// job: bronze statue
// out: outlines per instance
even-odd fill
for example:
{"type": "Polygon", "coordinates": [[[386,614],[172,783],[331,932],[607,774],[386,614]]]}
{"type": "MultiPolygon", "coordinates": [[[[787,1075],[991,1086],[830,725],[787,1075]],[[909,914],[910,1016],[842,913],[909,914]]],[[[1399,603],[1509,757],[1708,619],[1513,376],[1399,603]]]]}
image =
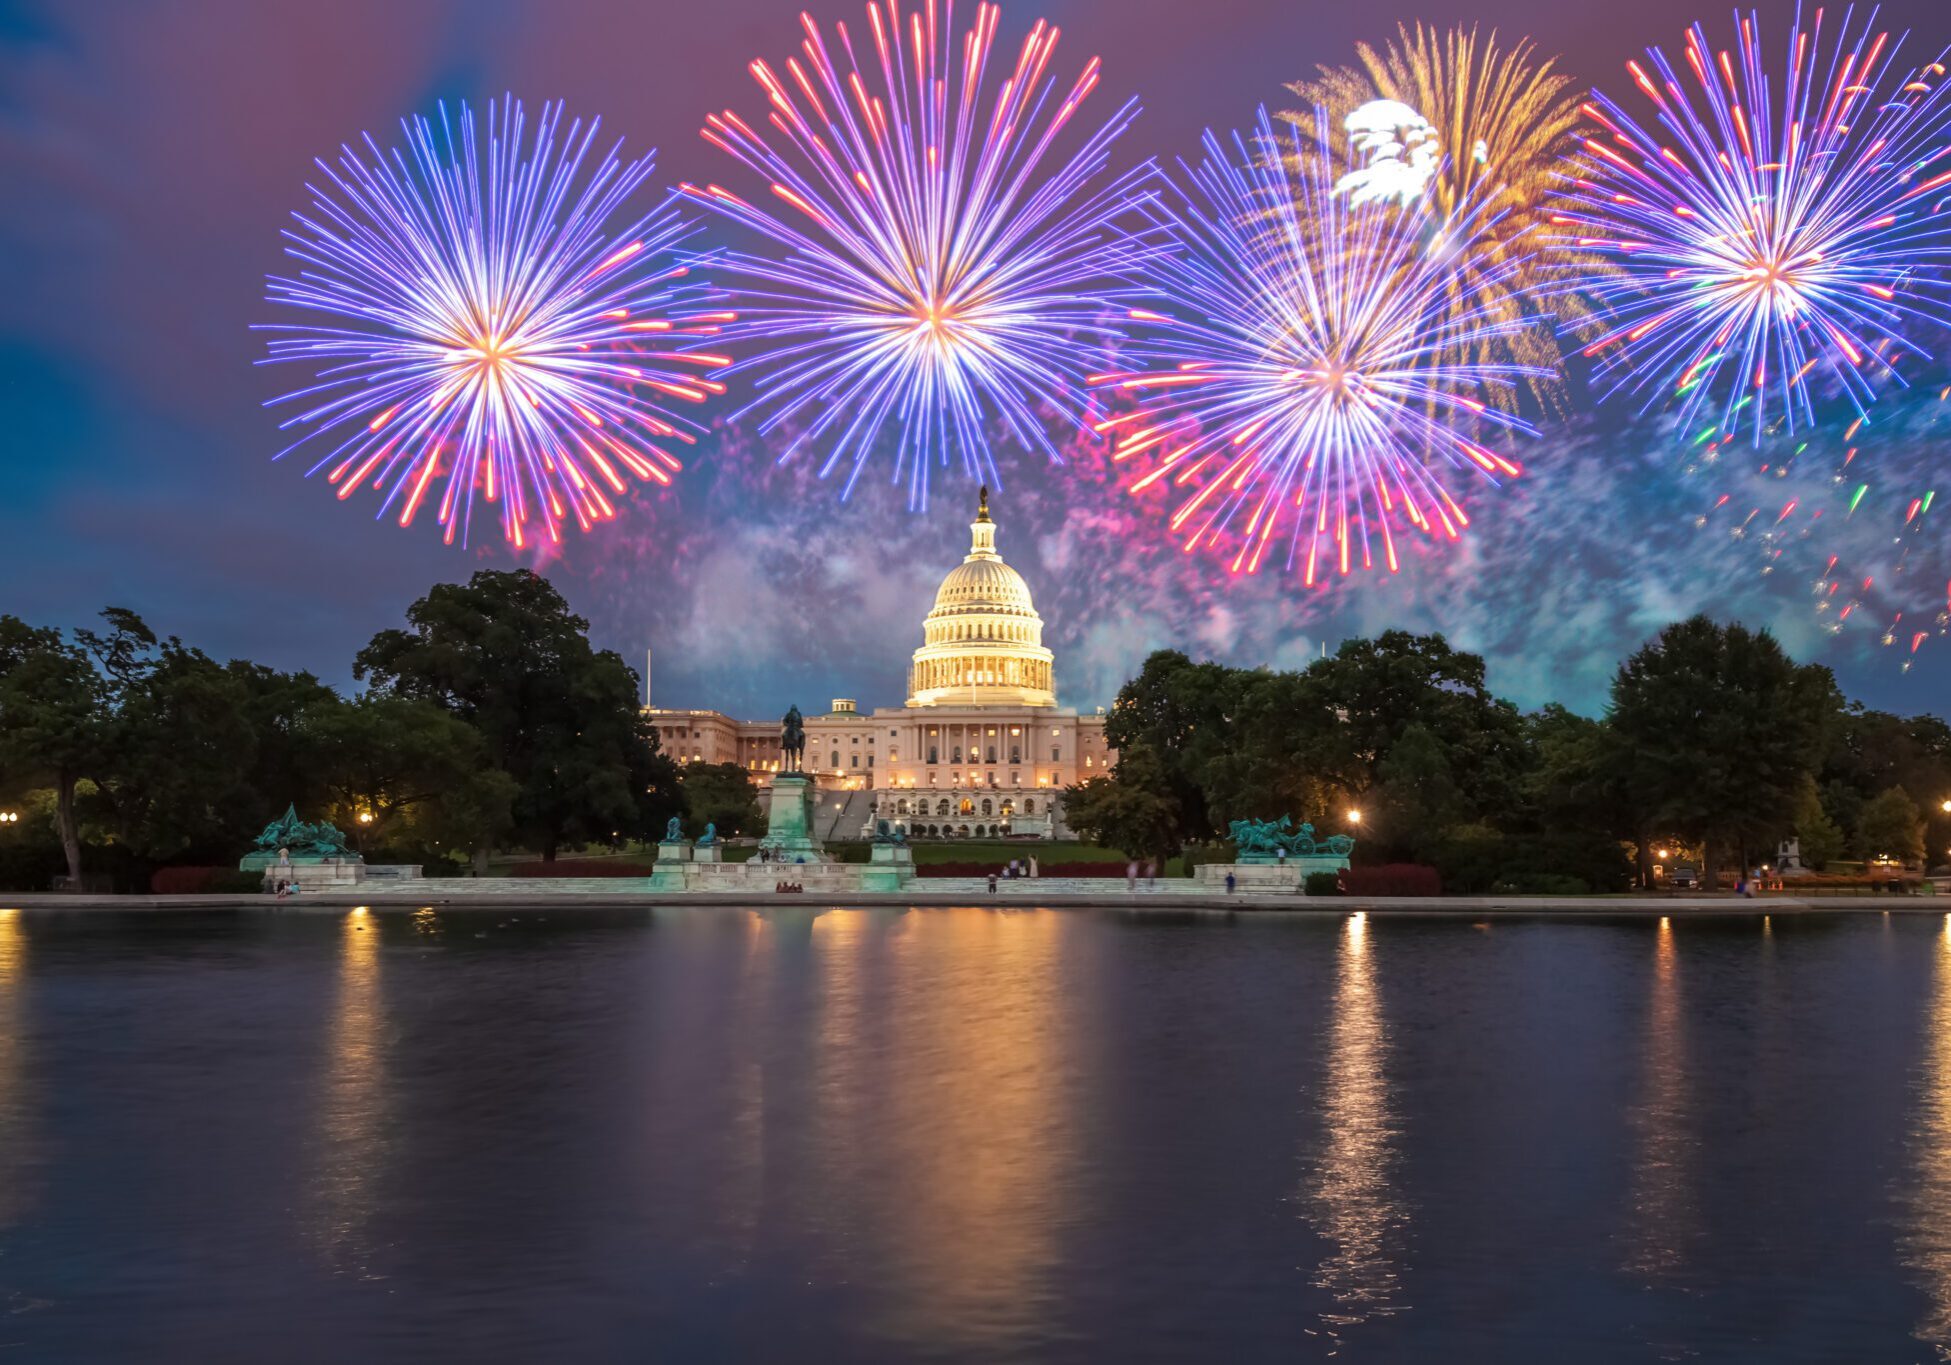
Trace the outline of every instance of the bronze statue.
{"type": "Polygon", "coordinates": [[[319,859],[353,859],[357,857],[350,848],[342,832],[328,822],[308,823],[298,818],[294,806],[288,806],[287,812],[278,820],[266,826],[254,844],[257,852],[266,854],[286,851],[300,858],[319,859]]]}
{"type": "Polygon", "coordinates": [[[673,816],[668,820],[664,838],[664,842],[678,842],[682,840],[682,831],[680,817],[673,816]]]}
{"type": "Polygon", "coordinates": [[[802,715],[795,703],[782,719],[782,772],[797,773],[802,770],[805,746],[805,735],[802,715]]]}

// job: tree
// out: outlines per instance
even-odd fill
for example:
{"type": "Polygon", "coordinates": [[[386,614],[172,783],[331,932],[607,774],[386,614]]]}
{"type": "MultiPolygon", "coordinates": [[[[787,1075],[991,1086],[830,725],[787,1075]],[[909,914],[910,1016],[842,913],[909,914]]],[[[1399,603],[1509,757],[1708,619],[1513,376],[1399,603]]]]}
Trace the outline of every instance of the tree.
{"type": "Polygon", "coordinates": [[[1667,628],[1623,663],[1613,681],[1608,721],[1642,847],[1654,826],[1674,829],[1703,845],[1703,882],[1712,887],[1721,854],[1771,846],[1792,823],[1802,786],[1826,750],[1828,726],[1841,701],[1827,668],[1795,665],[1769,633],[1695,617],[1667,628]]]}
{"type": "MultiPolygon", "coordinates": [[[[490,762],[516,782],[512,833],[552,860],[563,844],[651,837],[667,817],[682,810],[673,764],[658,751],[656,735],[637,705],[638,678],[615,653],[590,648],[586,621],[572,613],[554,586],[528,570],[476,572],[467,585],[439,584],[407,610],[408,629],[383,631],[356,657],[354,673],[381,691],[431,703],[455,714],[482,735],[490,762]]],[[[477,865],[486,859],[487,846],[476,847],[477,865]]]]}
{"type": "Polygon", "coordinates": [[[288,673],[248,661],[232,660],[224,666],[243,694],[243,717],[254,738],[254,756],[224,813],[226,827],[243,834],[255,830],[290,806],[311,813],[325,797],[305,724],[313,709],[341,704],[336,693],[307,672],[288,673]]]}
{"type": "Polygon", "coordinates": [[[1921,861],[1924,856],[1924,821],[1916,805],[1902,787],[1891,787],[1879,793],[1863,806],[1855,831],[1856,852],[1866,861],[1887,857],[1907,864],[1921,861]]]}
{"type": "Polygon", "coordinates": [[[1389,853],[1427,862],[1446,831],[1462,822],[1467,803],[1455,779],[1448,749],[1429,728],[1418,723],[1407,726],[1378,765],[1379,780],[1372,803],[1376,818],[1364,828],[1364,835],[1385,846],[1389,853]]]}
{"type": "Polygon", "coordinates": [[[101,678],[83,649],[66,641],[58,630],[30,627],[13,616],[0,616],[0,767],[15,781],[43,781],[55,790],[55,822],[69,877],[78,881],[82,874],[81,844],[76,804],[77,785],[97,765],[104,751],[108,698],[101,678]]]}
{"type": "Polygon", "coordinates": [[[757,832],[764,822],[751,778],[743,767],[733,762],[715,764],[693,763],[680,767],[678,777],[690,818],[695,824],[714,823],[721,838],[757,832]]]}
{"type": "Polygon", "coordinates": [[[1797,841],[1801,859],[1808,867],[1820,871],[1842,854],[1844,847],[1843,830],[1825,809],[1821,792],[1812,776],[1805,778],[1799,791],[1792,827],[1793,834],[1797,841]]]}
{"type": "Polygon", "coordinates": [[[1335,744],[1342,723],[1319,681],[1306,673],[1230,669],[1222,704],[1225,726],[1218,750],[1205,758],[1197,775],[1216,834],[1234,819],[1269,819],[1283,814],[1324,824],[1336,809],[1345,809],[1351,794],[1326,773],[1336,766],[1321,759],[1335,744]]]}
{"type": "Polygon", "coordinates": [[[326,815],[347,831],[381,846],[411,841],[473,850],[507,835],[517,784],[488,761],[486,743],[472,727],[433,703],[377,692],[346,703],[335,698],[308,708],[301,720],[301,736],[316,778],[326,795],[326,815]]]}
{"type": "Polygon", "coordinates": [[[1452,648],[1441,634],[1419,635],[1392,629],[1373,639],[1348,639],[1332,657],[1314,662],[1306,671],[1320,704],[1338,716],[1340,724],[1325,734],[1310,759],[1316,771],[1356,797],[1381,780],[1381,766],[1411,726],[1418,726],[1442,748],[1451,775],[1476,815],[1497,815],[1507,810],[1515,796],[1514,784],[1524,765],[1522,724],[1516,708],[1488,691],[1482,657],[1452,648]]]}
{"type": "Polygon", "coordinates": [[[1187,826],[1181,808],[1168,789],[1166,775],[1155,753],[1146,746],[1127,753],[1121,751],[1113,777],[1097,777],[1063,790],[1065,823],[1097,844],[1120,849],[1130,857],[1156,857],[1163,863],[1188,843],[1187,826]]]}
{"type": "Polygon", "coordinates": [[[1207,798],[1207,768],[1236,745],[1240,737],[1226,709],[1236,671],[1214,662],[1195,663],[1178,651],[1157,651],[1147,658],[1138,675],[1121,689],[1106,719],[1106,743],[1120,754],[1117,781],[1126,781],[1125,759],[1143,754],[1131,773],[1142,771],[1148,794],[1169,804],[1181,841],[1213,838],[1216,823],[1207,798]]]}
{"type": "Polygon", "coordinates": [[[84,631],[77,634],[92,644],[109,690],[112,714],[106,728],[106,746],[94,773],[100,817],[132,857],[151,864],[190,855],[215,862],[235,857],[241,834],[232,814],[248,803],[246,784],[257,755],[257,733],[252,723],[249,694],[239,678],[203,653],[173,638],[151,645],[155,638],[133,613],[107,613],[113,628],[107,637],[84,631]]]}

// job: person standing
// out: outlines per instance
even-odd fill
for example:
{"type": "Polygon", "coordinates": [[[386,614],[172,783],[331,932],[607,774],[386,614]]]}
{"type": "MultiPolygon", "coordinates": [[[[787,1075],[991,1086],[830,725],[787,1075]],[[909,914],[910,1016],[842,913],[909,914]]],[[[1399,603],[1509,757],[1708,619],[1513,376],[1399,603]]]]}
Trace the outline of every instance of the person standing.
{"type": "Polygon", "coordinates": [[[1028,856],[1028,865],[1029,875],[1031,879],[1035,879],[1039,877],[1039,868],[1036,856],[1033,853],[1028,856]]]}
{"type": "Polygon", "coordinates": [[[1135,859],[1128,862],[1127,869],[1127,887],[1128,893],[1135,893],[1138,869],[1137,861],[1135,859]]]}

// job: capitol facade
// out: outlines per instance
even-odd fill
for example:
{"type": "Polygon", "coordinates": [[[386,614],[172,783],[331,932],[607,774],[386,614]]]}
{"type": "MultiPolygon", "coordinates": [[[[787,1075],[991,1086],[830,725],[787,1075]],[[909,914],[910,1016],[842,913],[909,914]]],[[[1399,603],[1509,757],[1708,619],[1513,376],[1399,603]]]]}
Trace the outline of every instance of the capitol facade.
{"type": "MultiPolygon", "coordinates": [[[[1026,581],[1000,556],[986,488],[980,498],[968,554],[943,580],[922,626],[922,644],[913,654],[905,706],[861,712],[852,698],[836,698],[825,715],[807,715],[805,769],[820,786],[820,834],[827,838],[863,838],[883,818],[913,838],[1064,837],[1060,789],[1106,772],[1116,756],[1105,743],[1103,709],[1087,714],[1057,706],[1053,653],[1042,644],[1042,625],[1026,581]]],[[[780,768],[780,727],[777,721],[736,720],[720,711],[646,708],[665,750],[682,763],[738,763],[764,786],[780,768]]]]}

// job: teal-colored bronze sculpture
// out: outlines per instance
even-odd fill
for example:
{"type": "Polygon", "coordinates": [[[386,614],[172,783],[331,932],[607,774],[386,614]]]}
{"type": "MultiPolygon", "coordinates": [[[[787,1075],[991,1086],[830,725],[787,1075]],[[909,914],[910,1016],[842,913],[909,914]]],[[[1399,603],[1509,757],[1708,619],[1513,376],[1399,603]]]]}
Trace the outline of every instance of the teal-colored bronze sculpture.
{"type": "Polygon", "coordinates": [[[715,823],[708,821],[702,834],[696,842],[699,847],[707,847],[716,845],[717,841],[715,823]]]}
{"type": "Polygon", "coordinates": [[[355,857],[342,832],[328,822],[308,823],[298,818],[294,805],[290,805],[283,817],[266,826],[255,842],[254,851],[275,856],[280,849],[288,850],[293,860],[347,858],[355,857]]]}
{"type": "Polygon", "coordinates": [[[350,848],[343,833],[328,822],[309,823],[299,819],[293,804],[281,818],[267,825],[254,842],[253,850],[240,860],[239,868],[248,871],[262,870],[278,863],[281,850],[292,864],[363,863],[361,856],[350,848]]]}
{"type": "Polygon", "coordinates": [[[1302,823],[1297,829],[1289,816],[1283,815],[1276,821],[1236,820],[1229,822],[1229,833],[1235,845],[1239,860],[1244,863],[1276,861],[1283,854],[1296,858],[1321,857],[1347,858],[1356,843],[1351,836],[1335,835],[1316,840],[1312,823],[1302,823]]]}
{"type": "Polygon", "coordinates": [[[804,760],[805,736],[802,714],[794,703],[782,719],[782,770],[787,773],[801,773],[804,760]]]}
{"type": "Polygon", "coordinates": [[[872,844],[879,845],[906,846],[905,832],[892,826],[888,820],[881,819],[876,822],[875,832],[872,837],[872,844]]]}
{"type": "Polygon", "coordinates": [[[668,820],[664,838],[665,842],[673,843],[681,841],[683,836],[680,817],[673,816],[668,820]]]}

